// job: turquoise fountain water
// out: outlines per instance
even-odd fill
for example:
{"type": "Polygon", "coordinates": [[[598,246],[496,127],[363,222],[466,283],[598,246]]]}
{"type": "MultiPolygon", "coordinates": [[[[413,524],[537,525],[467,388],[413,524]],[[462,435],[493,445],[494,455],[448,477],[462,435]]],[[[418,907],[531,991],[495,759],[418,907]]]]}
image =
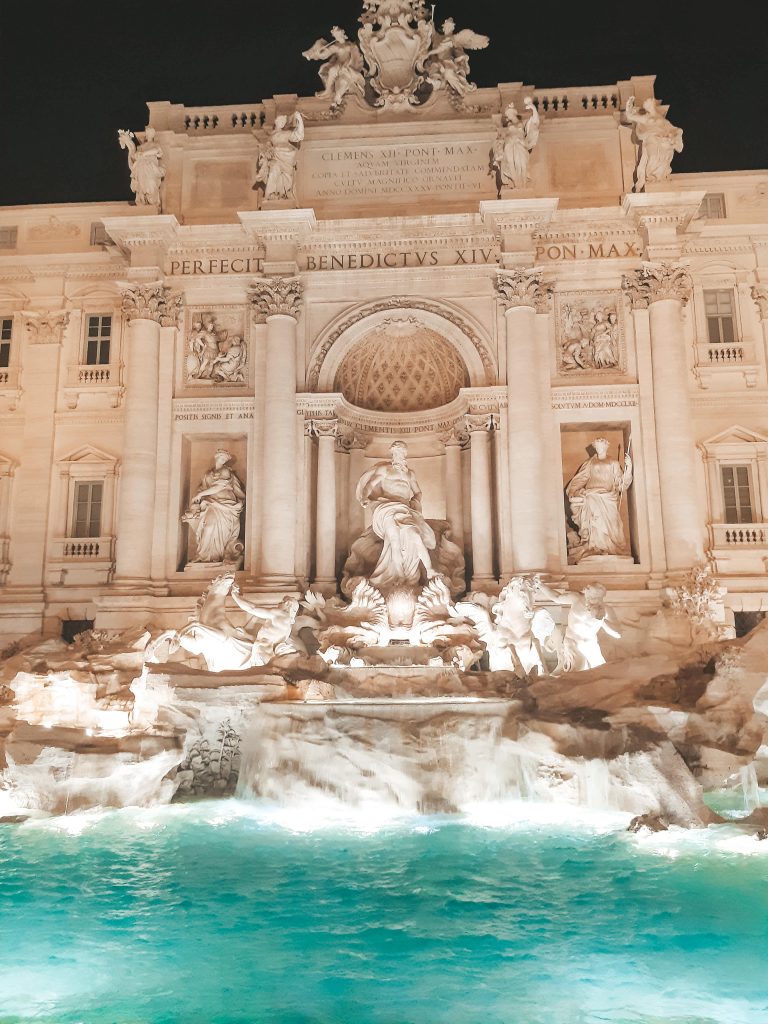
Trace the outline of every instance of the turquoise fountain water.
{"type": "Polygon", "coordinates": [[[563,820],[563,808],[497,804],[479,808],[472,817],[324,823],[305,808],[290,812],[238,800],[73,816],[0,829],[0,1023],[34,1020],[64,1024],[256,1024],[348,1024],[606,1024],[764,1024],[768,1019],[768,845],[729,826],[637,838],[624,832],[626,816],[563,820]]]}

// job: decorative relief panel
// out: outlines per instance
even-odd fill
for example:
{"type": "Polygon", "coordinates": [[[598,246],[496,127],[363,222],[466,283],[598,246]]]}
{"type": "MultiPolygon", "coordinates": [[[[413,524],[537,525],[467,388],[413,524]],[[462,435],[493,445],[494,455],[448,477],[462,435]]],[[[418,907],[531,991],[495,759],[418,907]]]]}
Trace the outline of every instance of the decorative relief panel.
{"type": "Polygon", "coordinates": [[[416,412],[446,405],[456,398],[460,389],[468,384],[467,370],[460,355],[448,341],[414,317],[400,318],[392,317],[379,324],[347,355],[338,373],[335,386],[351,404],[361,408],[386,412],[416,412]]]}
{"type": "Polygon", "coordinates": [[[246,313],[244,308],[232,307],[220,307],[213,309],[191,309],[188,314],[185,335],[184,381],[187,386],[208,386],[245,385],[248,381],[248,344],[246,334],[246,313]]]}
{"type": "Polygon", "coordinates": [[[556,317],[557,371],[559,375],[576,377],[588,374],[613,374],[626,372],[626,351],[621,297],[616,293],[600,293],[580,291],[556,294],[556,317]]]}

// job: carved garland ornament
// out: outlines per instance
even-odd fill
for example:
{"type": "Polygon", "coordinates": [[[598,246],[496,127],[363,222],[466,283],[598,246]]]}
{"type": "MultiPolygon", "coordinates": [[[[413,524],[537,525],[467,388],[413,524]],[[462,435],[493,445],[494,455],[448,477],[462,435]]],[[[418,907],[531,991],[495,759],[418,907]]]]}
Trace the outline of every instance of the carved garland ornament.
{"type": "Polygon", "coordinates": [[[534,268],[521,268],[512,270],[501,270],[497,272],[496,286],[498,300],[505,310],[521,306],[529,306],[542,313],[548,311],[553,290],[552,286],[542,281],[542,271],[534,268]]]}
{"type": "Polygon", "coordinates": [[[123,288],[123,296],[122,311],[127,320],[142,319],[152,320],[163,326],[177,326],[183,303],[181,295],[172,296],[170,288],[159,282],[149,284],[132,284],[123,288]]]}
{"type": "Polygon", "coordinates": [[[439,317],[451,323],[460,330],[471,343],[477,352],[484,367],[486,379],[485,384],[490,386],[494,383],[496,370],[494,360],[478,333],[459,315],[439,304],[417,299],[410,299],[403,297],[392,297],[357,310],[338,324],[326,338],[314,357],[307,376],[307,387],[310,392],[317,389],[322,366],[334,344],[353,326],[378,313],[395,309],[408,309],[423,310],[439,317]]]}
{"type": "Polygon", "coordinates": [[[675,299],[685,304],[690,296],[692,281],[690,275],[684,266],[666,263],[644,263],[641,268],[622,277],[622,288],[629,298],[633,308],[647,308],[651,303],[665,299],[675,299]]]}
{"type": "Polygon", "coordinates": [[[263,278],[255,283],[251,290],[251,299],[254,315],[257,322],[262,322],[271,316],[280,315],[290,316],[297,319],[300,311],[302,296],[302,287],[300,279],[296,277],[284,278],[263,278]]]}

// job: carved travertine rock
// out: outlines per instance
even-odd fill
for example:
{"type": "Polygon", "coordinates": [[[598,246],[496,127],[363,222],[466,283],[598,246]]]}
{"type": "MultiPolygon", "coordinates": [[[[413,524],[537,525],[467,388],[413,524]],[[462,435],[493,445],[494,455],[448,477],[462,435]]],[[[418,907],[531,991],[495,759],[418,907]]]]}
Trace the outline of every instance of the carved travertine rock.
{"type": "Polygon", "coordinates": [[[678,300],[684,304],[689,300],[692,287],[692,280],[686,267],[668,263],[644,263],[641,268],[622,277],[622,288],[629,298],[633,308],[646,308],[653,302],[670,298],[678,300]]]}
{"type": "Polygon", "coordinates": [[[302,297],[302,287],[301,280],[297,277],[263,278],[254,284],[251,290],[251,299],[254,312],[257,319],[263,319],[279,315],[290,316],[296,319],[300,313],[302,297]]]}

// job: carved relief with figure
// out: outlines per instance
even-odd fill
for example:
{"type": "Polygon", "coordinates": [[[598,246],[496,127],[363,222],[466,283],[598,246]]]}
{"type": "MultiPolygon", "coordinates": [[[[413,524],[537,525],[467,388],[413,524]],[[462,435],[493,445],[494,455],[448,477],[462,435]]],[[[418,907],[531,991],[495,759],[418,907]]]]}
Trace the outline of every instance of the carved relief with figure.
{"type": "Polygon", "coordinates": [[[569,374],[584,371],[604,371],[621,369],[623,354],[623,334],[617,298],[610,296],[595,296],[577,293],[558,295],[557,329],[558,349],[558,371],[569,374]]]}
{"type": "Polygon", "coordinates": [[[188,382],[208,382],[216,384],[233,383],[245,383],[247,379],[247,344],[243,336],[242,316],[225,316],[227,326],[221,325],[213,313],[194,313],[188,336],[186,364],[188,382]]]}

